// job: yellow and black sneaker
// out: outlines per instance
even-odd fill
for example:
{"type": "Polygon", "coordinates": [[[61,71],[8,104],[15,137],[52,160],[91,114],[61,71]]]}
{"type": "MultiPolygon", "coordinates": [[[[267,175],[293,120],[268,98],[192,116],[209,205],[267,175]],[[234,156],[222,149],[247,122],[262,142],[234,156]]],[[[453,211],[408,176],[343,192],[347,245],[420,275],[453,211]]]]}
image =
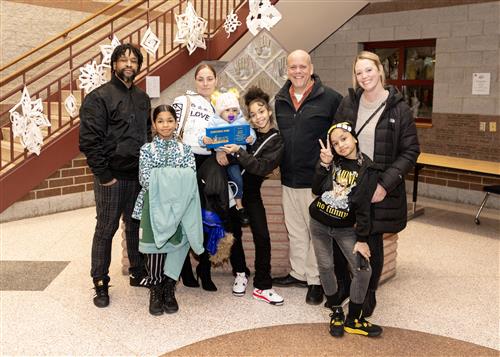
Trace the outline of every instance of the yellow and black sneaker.
{"type": "Polygon", "coordinates": [[[332,306],[332,312],[330,315],[331,318],[330,323],[330,334],[335,337],[342,337],[344,334],[344,320],[345,318],[342,306],[332,306]]]}
{"type": "Polygon", "coordinates": [[[382,333],[383,329],[379,326],[371,323],[364,318],[363,316],[358,319],[352,319],[348,317],[345,322],[344,327],[345,332],[353,334],[357,334],[370,337],[374,337],[378,336],[382,333]]]}

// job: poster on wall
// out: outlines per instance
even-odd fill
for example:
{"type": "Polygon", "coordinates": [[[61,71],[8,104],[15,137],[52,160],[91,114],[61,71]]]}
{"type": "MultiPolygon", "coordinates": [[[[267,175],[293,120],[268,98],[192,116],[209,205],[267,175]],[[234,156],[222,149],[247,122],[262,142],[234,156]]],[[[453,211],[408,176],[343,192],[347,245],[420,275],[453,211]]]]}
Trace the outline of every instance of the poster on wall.
{"type": "Polygon", "coordinates": [[[160,96],[160,77],[158,76],[146,76],[146,92],[149,96],[151,98],[159,98],[160,96]]]}
{"type": "Polygon", "coordinates": [[[472,76],[472,95],[489,95],[490,93],[490,85],[491,73],[473,73],[472,76]]]}

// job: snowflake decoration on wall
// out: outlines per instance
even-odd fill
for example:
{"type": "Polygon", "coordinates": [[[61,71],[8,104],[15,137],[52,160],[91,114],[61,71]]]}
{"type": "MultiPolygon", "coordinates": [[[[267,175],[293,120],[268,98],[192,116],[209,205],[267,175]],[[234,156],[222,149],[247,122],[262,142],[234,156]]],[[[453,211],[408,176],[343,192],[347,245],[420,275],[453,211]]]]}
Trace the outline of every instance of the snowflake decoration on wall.
{"type": "Polygon", "coordinates": [[[66,110],[70,116],[70,117],[74,118],[76,117],[78,113],[78,109],[76,101],[76,99],[73,94],[71,94],[65,99],[64,104],[66,110]]]}
{"type": "Polygon", "coordinates": [[[150,27],[148,27],[141,41],[141,47],[143,47],[149,54],[153,56],[155,55],[158,48],[159,48],[160,42],[159,38],[154,34],[150,27]]]}
{"type": "Polygon", "coordinates": [[[105,66],[101,64],[97,65],[95,61],[91,61],[93,63],[87,64],[79,69],[80,71],[79,82],[80,80],[80,88],[84,89],[86,95],[94,89],[100,86],[106,82],[105,73],[105,66]]]}
{"type": "Polygon", "coordinates": [[[235,32],[238,26],[242,24],[239,20],[237,14],[234,13],[233,9],[230,14],[227,15],[225,22],[223,26],[226,33],[228,33],[227,39],[228,38],[229,38],[231,33],[235,32]]]}
{"type": "Polygon", "coordinates": [[[206,49],[206,44],[203,36],[205,32],[208,22],[202,17],[198,16],[191,2],[188,2],[185,13],[179,15],[175,15],[178,30],[173,43],[177,43],[186,45],[190,56],[198,47],[206,49]]]}
{"type": "Polygon", "coordinates": [[[254,36],[258,34],[259,30],[264,28],[270,31],[273,26],[281,20],[282,16],[276,8],[276,7],[271,4],[269,0],[249,0],[249,6],[250,12],[246,19],[246,22],[248,29],[254,36]]]}
{"type": "Polygon", "coordinates": [[[114,34],[110,45],[100,45],[100,49],[103,56],[101,63],[101,65],[108,67],[112,66],[111,65],[111,57],[114,50],[119,44],[120,46],[120,42],[118,39],[114,34]]]}
{"type": "Polygon", "coordinates": [[[43,107],[42,100],[39,98],[31,102],[31,98],[26,87],[24,87],[20,102],[16,104],[13,108],[9,110],[10,116],[10,120],[12,124],[13,138],[20,137],[22,145],[31,153],[40,154],[41,147],[43,143],[43,136],[40,128],[51,126],[50,122],[43,112],[43,107]],[[21,108],[21,113],[17,112],[18,108],[21,108]]]}

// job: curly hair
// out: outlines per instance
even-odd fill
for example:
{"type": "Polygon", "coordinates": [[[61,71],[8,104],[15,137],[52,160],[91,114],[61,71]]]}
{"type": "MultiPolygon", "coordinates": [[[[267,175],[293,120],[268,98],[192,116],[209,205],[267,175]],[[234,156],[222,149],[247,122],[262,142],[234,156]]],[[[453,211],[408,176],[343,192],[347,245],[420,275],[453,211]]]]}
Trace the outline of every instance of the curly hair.
{"type": "MultiPolygon", "coordinates": [[[[138,61],[138,67],[137,72],[139,72],[141,68],[143,61],[143,56],[139,48],[133,44],[127,43],[126,44],[122,44],[117,46],[114,50],[111,57],[111,63],[116,63],[120,57],[126,53],[128,51],[129,51],[133,54],[134,54],[138,61]]],[[[115,72],[113,66],[111,68],[112,73],[114,73],[115,72]]]]}
{"type": "Polygon", "coordinates": [[[246,107],[248,107],[254,102],[258,102],[262,104],[267,107],[268,111],[270,108],[269,102],[270,98],[268,94],[258,87],[254,86],[250,87],[244,96],[244,99],[246,107]]]}

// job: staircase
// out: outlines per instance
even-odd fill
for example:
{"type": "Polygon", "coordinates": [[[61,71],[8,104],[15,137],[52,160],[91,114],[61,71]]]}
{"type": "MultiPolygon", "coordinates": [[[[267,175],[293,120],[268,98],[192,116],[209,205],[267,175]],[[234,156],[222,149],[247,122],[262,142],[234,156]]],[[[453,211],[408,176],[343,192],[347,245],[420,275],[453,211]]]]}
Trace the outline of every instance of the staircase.
{"type": "MultiPolygon", "coordinates": [[[[65,36],[60,35],[41,46],[0,69],[0,87],[2,88],[0,98],[0,185],[2,193],[0,203],[0,213],[79,153],[78,144],[79,117],[71,118],[64,108],[64,101],[71,92],[76,98],[79,106],[84,95],[83,90],[78,89],[77,80],[81,66],[92,61],[101,62],[102,58],[98,45],[108,45],[114,34],[122,42],[139,43],[149,24],[155,34],[160,38],[161,45],[154,57],[144,52],[143,67],[136,80],[138,85],[144,89],[146,75],[161,75],[161,91],[167,87],[201,61],[219,59],[247,30],[245,26],[241,26],[227,40],[225,31],[220,31],[226,17],[233,9],[240,19],[247,16],[249,10],[245,0],[191,0],[199,16],[203,16],[208,22],[206,38],[208,51],[198,50],[190,56],[184,47],[173,43],[175,32],[175,15],[185,12],[187,0],[173,1],[160,1],[136,0],[126,7],[117,8],[114,14],[93,27],[78,34],[78,25],[65,32],[72,31],[77,34],[74,38],[52,49],[49,54],[37,56],[37,52],[46,54],[48,45],[54,46],[55,39],[65,36]],[[23,147],[19,138],[14,138],[8,112],[20,99],[20,95],[25,85],[28,89],[32,99],[43,99],[44,111],[51,123],[50,127],[43,129],[44,142],[40,155],[29,154],[23,147]],[[27,66],[16,68],[29,56],[34,59],[27,66]]],[[[129,4],[129,1],[119,0],[108,6],[105,10],[111,9],[117,5],[129,4]]]]}
{"type": "MultiPolygon", "coordinates": [[[[48,177],[79,154],[78,143],[79,117],[70,118],[62,103],[71,92],[76,97],[79,106],[85,93],[76,86],[80,67],[92,61],[99,63],[103,60],[98,45],[109,45],[113,34],[122,42],[139,43],[149,24],[155,34],[160,38],[161,44],[155,56],[144,53],[143,67],[136,80],[138,86],[145,88],[145,76],[160,76],[162,91],[203,60],[230,60],[249,40],[245,20],[249,11],[247,0],[191,0],[199,16],[203,16],[208,22],[206,37],[207,50],[198,49],[190,56],[185,48],[173,43],[175,32],[175,15],[183,13],[187,5],[187,0],[134,0],[117,0],[99,12],[0,69],[0,213],[24,196],[48,177]],[[26,84],[32,99],[42,98],[44,105],[44,112],[50,120],[52,126],[43,130],[44,143],[40,155],[28,154],[21,144],[19,138],[14,138],[8,112],[20,99],[22,89],[26,84]],[[242,23],[230,37],[221,29],[226,17],[233,9],[242,23]],[[98,16],[104,19],[95,25],[98,16]]],[[[296,48],[313,49],[367,4],[365,0],[325,1],[315,0],[300,2],[293,0],[272,0],[284,17],[271,32],[289,51],[296,48]]]]}

